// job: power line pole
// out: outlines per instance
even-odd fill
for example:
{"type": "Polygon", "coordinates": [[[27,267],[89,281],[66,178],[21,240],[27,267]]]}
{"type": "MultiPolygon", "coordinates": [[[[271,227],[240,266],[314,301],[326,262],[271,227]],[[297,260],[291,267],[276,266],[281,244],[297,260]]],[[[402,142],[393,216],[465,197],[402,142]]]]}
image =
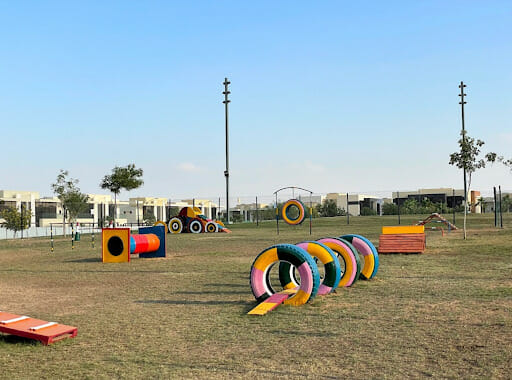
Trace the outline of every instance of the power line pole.
{"type": "MultiPolygon", "coordinates": [[[[464,105],[467,102],[463,99],[466,95],[464,92],[465,84],[461,80],[459,87],[461,91],[459,95],[461,98],[459,103],[461,106],[462,131],[463,149],[462,153],[464,156],[464,149],[466,149],[466,134],[465,130],[464,109],[464,105]]],[[[466,239],[466,229],[467,207],[467,185],[466,164],[466,160],[463,156],[463,161],[464,191],[464,239],[466,239]]]]}
{"type": "Polygon", "coordinates": [[[226,206],[227,220],[227,224],[230,224],[229,207],[229,139],[228,116],[228,105],[231,101],[227,99],[230,92],[227,87],[230,83],[226,77],[223,83],[225,88],[223,93],[225,97],[223,102],[225,106],[225,138],[226,160],[226,168],[224,173],[226,180],[226,206]]]}

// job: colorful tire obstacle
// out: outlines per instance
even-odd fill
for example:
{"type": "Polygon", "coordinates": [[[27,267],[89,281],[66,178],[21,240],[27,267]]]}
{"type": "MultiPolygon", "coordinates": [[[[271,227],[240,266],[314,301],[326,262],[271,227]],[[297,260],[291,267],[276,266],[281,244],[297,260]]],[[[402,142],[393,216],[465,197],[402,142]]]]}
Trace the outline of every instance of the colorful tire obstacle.
{"type": "Polygon", "coordinates": [[[281,212],[281,217],[287,224],[292,225],[297,225],[301,224],[304,220],[306,215],[306,209],[304,205],[301,200],[295,199],[291,199],[283,204],[281,212]],[[294,209],[297,213],[297,215],[293,217],[292,212],[294,209]]]}
{"type": "Polygon", "coordinates": [[[77,328],[72,326],[63,325],[56,322],[49,322],[33,318],[26,316],[22,316],[0,311],[0,332],[13,335],[19,336],[30,339],[38,340],[45,345],[47,345],[66,338],[74,338],[77,334],[77,328]]]}
{"type": "Polygon", "coordinates": [[[111,263],[130,262],[130,254],[137,254],[143,258],[166,257],[166,234],[164,225],[150,227],[139,227],[139,234],[131,234],[129,228],[106,228],[102,229],[102,261],[111,263]]]}
{"type": "Polygon", "coordinates": [[[232,231],[226,228],[222,222],[215,220],[208,219],[202,214],[200,209],[196,207],[183,207],[177,216],[171,217],[168,223],[168,231],[173,234],[184,233],[203,233],[224,232],[228,233],[232,231]]]}
{"type": "Polygon", "coordinates": [[[250,283],[252,292],[259,304],[247,314],[263,315],[272,310],[282,303],[297,306],[312,301],[316,295],[323,295],[331,293],[338,287],[346,287],[351,286],[359,279],[367,280],[373,278],[377,272],[379,263],[377,250],[369,240],[359,235],[345,235],[339,238],[323,238],[316,241],[307,241],[296,244],[277,244],[262,251],[256,258],[251,268],[250,283]],[[272,283],[270,273],[275,264],[279,264],[279,281],[282,291],[276,291],[272,283]],[[322,281],[315,260],[322,265],[324,275],[322,281]]]}

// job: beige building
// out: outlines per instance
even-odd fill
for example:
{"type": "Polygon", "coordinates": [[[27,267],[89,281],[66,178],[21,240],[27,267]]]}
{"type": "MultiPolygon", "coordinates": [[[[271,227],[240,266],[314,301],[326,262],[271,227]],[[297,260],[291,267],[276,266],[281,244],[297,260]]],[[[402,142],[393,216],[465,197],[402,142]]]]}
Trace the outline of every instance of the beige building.
{"type": "MultiPolygon", "coordinates": [[[[401,204],[409,199],[414,199],[419,202],[427,199],[434,203],[442,203],[451,208],[463,205],[464,195],[464,190],[460,189],[446,188],[431,188],[429,189],[419,189],[415,191],[398,191],[392,193],[393,203],[398,204],[398,201],[401,204]]],[[[476,206],[476,198],[480,197],[480,192],[474,190],[470,192],[467,203],[475,205],[470,211],[477,213],[481,213],[480,205],[476,206]]]]}
{"type": "MultiPolygon", "coordinates": [[[[117,208],[111,195],[99,194],[88,194],[89,200],[88,202],[89,208],[85,211],[78,215],[77,222],[84,224],[90,224],[101,225],[107,218],[115,215],[117,224],[121,225],[142,223],[146,215],[153,215],[156,220],[167,220],[167,199],[149,197],[131,198],[127,201],[117,200],[117,208]]],[[[0,190],[0,211],[7,208],[14,207],[21,211],[21,207],[32,212],[31,226],[44,227],[54,223],[58,224],[62,223],[64,211],[60,201],[57,197],[45,197],[41,198],[38,192],[22,191],[0,190]]],[[[0,217],[0,223],[5,222],[0,217]]]]}
{"type": "Polygon", "coordinates": [[[329,193],[326,195],[326,199],[334,200],[338,207],[346,211],[351,215],[357,216],[361,214],[362,207],[367,207],[375,211],[377,215],[381,215],[382,211],[382,205],[385,199],[375,196],[359,194],[348,194],[348,200],[347,197],[347,193],[329,193]]]}

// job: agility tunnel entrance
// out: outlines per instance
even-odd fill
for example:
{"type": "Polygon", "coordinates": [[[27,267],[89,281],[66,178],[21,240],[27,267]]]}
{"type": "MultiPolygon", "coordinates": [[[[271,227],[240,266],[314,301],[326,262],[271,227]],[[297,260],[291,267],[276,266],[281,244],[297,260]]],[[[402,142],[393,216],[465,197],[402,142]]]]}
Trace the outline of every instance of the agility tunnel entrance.
{"type": "Polygon", "coordinates": [[[102,229],[102,261],[105,263],[110,263],[129,262],[131,254],[137,254],[142,258],[149,258],[166,257],[166,234],[165,227],[161,225],[139,228],[139,234],[131,234],[130,228],[108,228],[102,229]]]}

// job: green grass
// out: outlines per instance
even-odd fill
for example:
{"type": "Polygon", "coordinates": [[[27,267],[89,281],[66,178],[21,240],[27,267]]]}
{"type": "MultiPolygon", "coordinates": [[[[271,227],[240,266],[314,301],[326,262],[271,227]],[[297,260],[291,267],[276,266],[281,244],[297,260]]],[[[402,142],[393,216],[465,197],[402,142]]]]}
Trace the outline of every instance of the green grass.
{"type": "MultiPolygon", "coordinates": [[[[309,224],[293,227],[280,224],[280,234],[276,236],[275,223],[233,225],[233,234],[168,235],[168,257],[164,259],[135,259],[125,264],[101,264],[101,248],[91,249],[89,236],[85,234],[72,252],[69,239],[56,240],[54,254],[49,253],[49,239],[0,241],[0,310],[78,326],[78,336],[47,347],[33,341],[0,334],[0,378],[73,378],[96,379],[127,378],[411,378],[510,378],[512,354],[512,243],[510,228],[494,229],[492,215],[470,216],[468,240],[464,242],[459,231],[442,237],[440,231],[428,231],[427,250],[424,255],[380,255],[380,270],[374,280],[356,283],[301,307],[281,306],[263,317],[245,315],[255,304],[249,285],[249,271],[255,255],[274,243],[288,243],[358,232],[377,243],[381,225],[396,225],[396,217],[353,217],[347,227],[345,218],[326,218],[313,221],[313,235],[309,236],[309,224]]],[[[412,223],[420,217],[402,217],[402,224],[412,223]]],[[[512,219],[506,214],[504,224],[510,227],[512,219]]]]}

